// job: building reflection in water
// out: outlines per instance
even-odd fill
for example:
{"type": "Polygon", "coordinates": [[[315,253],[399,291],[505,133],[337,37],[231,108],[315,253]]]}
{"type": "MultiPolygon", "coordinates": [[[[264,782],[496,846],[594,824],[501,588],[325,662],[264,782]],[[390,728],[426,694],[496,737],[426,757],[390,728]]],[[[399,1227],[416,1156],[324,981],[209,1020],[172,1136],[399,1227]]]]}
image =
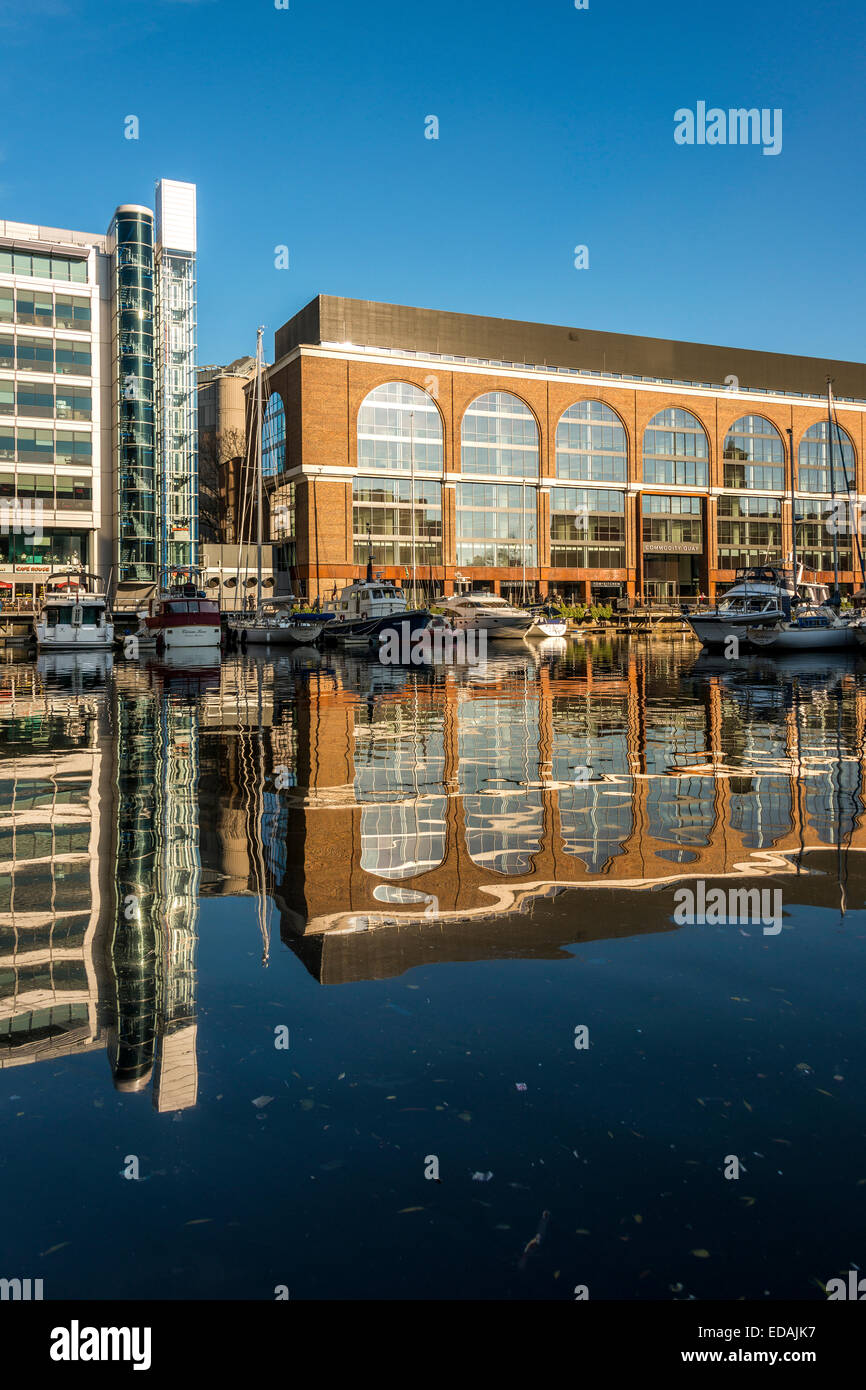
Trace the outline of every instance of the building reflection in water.
{"type": "MultiPolygon", "coordinates": [[[[549,928],[551,952],[569,941],[672,927],[670,893],[599,896],[598,889],[660,889],[683,878],[802,873],[806,855],[862,848],[865,701],[853,661],[711,663],[677,649],[619,645],[614,650],[587,647],[573,656],[506,654],[480,669],[413,670],[375,667],[336,656],[260,660],[268,714],[262,740],[268,777],[255,826],[247,813],[256,803],[256,761],[235,757],[230,800],[244,830],[233,836],[232,883],[244,877],[239,845],[254,845],[260,825],[266,861],[266,892],[279,909],[282,938],[323,981],[397,972],[422,959],[449,959],[507,951],[539,952],[549,928]],[[570,885],[584,890],[564,908],[532,908],[570,885]],[[273,768],[289,765],[290,783],[278,791],[273,768]]],[[[260,892],[260,870],[247,861],[247,891],[260,892]]]]}
{"type": "Polygon", "coordinates": [[[10,1066],[105,1047],[117,1089],[136,1092],[153,1084],[153,1102],[159,1110],[175,1110],[196,1104],[195,954],[201,873],[198,843],[198,731],[195,701],[175,697],[159,674],[112,663],[110,656],[40,656],[39,663],[4,667],[5,725],[0,830],[0,1066],[10,1066]]]}
{"type": "Polygon", "coordinates": [[[511,955],[553,957],[574,942],[674,929],[670,885],[682,879],[797,874],[796,902],[843,906],[860,893],[866,712],[862,674],[853,659],[728,663],[700,657],[678,642],[506,651],[479,668],[391,668],[310,651],[233,657],[218,671],[187,674],[138,665],[5,665],[0,841],[0,1066],[105,1047],[120,1090],[150,1089],[160,1110],[193,1105],[196,1097],[195,955],[201,897],[251,896],[265,964],[275,930],[317,978],[327,983],[397,974],[417,963],[511,955]]]}

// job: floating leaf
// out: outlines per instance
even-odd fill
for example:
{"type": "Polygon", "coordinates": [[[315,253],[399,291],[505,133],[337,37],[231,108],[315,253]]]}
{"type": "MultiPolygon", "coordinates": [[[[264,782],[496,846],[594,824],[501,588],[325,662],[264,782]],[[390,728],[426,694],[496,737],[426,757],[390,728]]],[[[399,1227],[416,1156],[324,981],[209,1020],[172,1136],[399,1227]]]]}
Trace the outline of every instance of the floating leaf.
{"type": "Polygon", "coordinates": [[[690,1253],[694,1256],[702,1259],[709,1258],[709,1251],[702,1248],[693,1249],[690,1253]]]}
{"type": "Polygon", "coordinates": [[[257,1108],[263,1108],[269,1104],[274,1098],[273,1096],[263,1095],[254,1099],[251,1103],[257,1108]]]}
{"type": "Polygon", "coordinates": [[[411,1206],[400,1210],[397,1214],[404,1214],[421,1211],[425,1209],[423,1206],[411,1206]]]}

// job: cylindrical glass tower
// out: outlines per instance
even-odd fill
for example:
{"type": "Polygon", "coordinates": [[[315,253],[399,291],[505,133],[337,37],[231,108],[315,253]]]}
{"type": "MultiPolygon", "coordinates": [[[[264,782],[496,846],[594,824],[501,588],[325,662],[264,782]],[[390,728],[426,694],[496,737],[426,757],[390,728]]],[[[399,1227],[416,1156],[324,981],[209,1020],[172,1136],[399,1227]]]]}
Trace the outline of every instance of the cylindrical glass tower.
{"type": "Polygon", "coordinates": [[[154,215],[148,208],[127,204],[117,209],[113,227],[115,244],[114,251],[115,379],[114,383],[118,480],[117,487],[117,580],[151,582],[157,579],[154,377],[154,215]]]}

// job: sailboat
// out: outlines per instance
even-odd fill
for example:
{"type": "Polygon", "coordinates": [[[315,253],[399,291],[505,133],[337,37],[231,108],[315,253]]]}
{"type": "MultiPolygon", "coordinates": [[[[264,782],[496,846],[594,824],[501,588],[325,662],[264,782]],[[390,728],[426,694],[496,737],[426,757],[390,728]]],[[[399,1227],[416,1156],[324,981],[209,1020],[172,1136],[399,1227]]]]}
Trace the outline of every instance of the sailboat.
{"type": "Polygon", "coordinates": [[[257,603],[254,613],[229,613],[227,622],[230,631],[238,637],[242,645],[314,645],[330,620],[331,615],[293,614],[275,600],[263,603],[262,596],[263,428],[263,327],[257,329],[256,372],[256,451],[257,537],[256,541],[257,571],[256,585],[257,603]]]}
{"type": "MultiPolygon", "coordinates": [[[[854,615],[844,616],[840,613],[838,531],[836,525],[832,526],[833,546],[834,592],[826,601],[799,604],[788,618],[762,628],[749,630],[749,642],[772,655],[777,652],[808,652],[826,649],[850,649],[857,645],[862,620],[854,620],[854,615]]],[[[830,491],[834,512],[836,503],[835,468],[833,446],[833,405],[832,380],[827,378],[827,442],[830,491]]],[[[794,461],[792,455],[792,520],[796,555],[796,505],[793,495],[793,477],[794,461]]],[[[851,491],[843,454],[840,447],[840,459],[846,482],[846,490],[851,491]]]]}

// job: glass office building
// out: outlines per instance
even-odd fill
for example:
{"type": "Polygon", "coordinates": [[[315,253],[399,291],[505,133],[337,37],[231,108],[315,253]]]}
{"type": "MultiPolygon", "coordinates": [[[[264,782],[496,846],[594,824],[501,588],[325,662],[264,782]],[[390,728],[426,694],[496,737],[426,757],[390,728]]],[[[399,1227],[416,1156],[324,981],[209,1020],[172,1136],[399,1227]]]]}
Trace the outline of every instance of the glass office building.
{"type": "Polygon", "coordinates": [[[155,582],[161,568],[198,562],[198,471],[196,367],[195,186],[163,179],[156,187],[156,211],[135,203],[117,207],[107,235],[0,220],[0,600],[26,612],[41,600],[51,570],[83,566],[111,582],[116,597],[155,582]]]}

